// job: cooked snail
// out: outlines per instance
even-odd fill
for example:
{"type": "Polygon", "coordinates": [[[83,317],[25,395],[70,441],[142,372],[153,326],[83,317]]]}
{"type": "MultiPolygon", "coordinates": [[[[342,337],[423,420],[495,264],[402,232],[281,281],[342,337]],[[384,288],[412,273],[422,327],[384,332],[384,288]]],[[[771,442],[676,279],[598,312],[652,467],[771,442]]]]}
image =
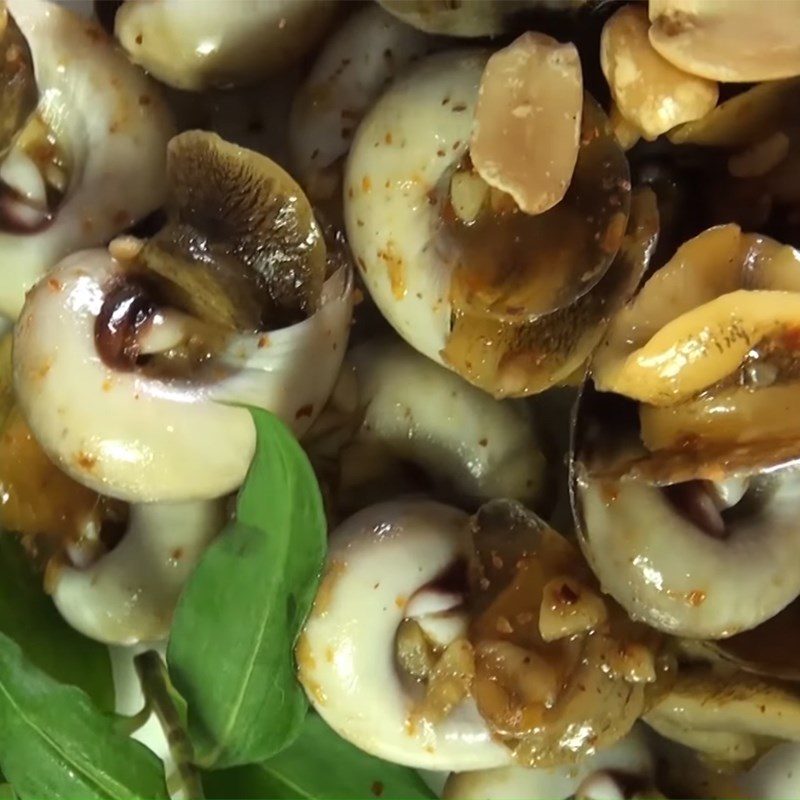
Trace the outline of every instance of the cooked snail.
{"type": "Polygon", "coordinates": [[[797,741],[800,736],[800,695],[790,687],[783,687],[743,673],[720,676],[705,667],[685,670],[666,694],[657,701],[644,717],[645,721],[661,734],[698,750],[707,758],[721,762],[749,761],[779,740],[797,741]]]}
{"type": "Polygon", "coordinates": [[[299,676],[314,707],[342,737],[381,757],[426,769],[483,769],[517,761],[530,767],[570,764],[625,736],[643,709],[645,687],[661,674],[657,642],[649,633],[622,623],[591,586],[591,577],[570,544],[519,504],[498,500],[485,505],[471,521],[459,510],[431,502],[413,500],[375,505],[356,514],[333,534],[325,576],[297,650],[299,676]]]}
{"type": "Polygon", "coordinates": [[[8,153],[0,177],[11,187],[5,191],[5,223],[0,234],[3,268],[0,280],[0,313],[15,319],[20,310],[27,290],[55,263],[73,251],[103,243],[161,205],[166,191],[164,146],[173,132],[171,117],[155,86],[118,51],[98,24],[81,18],[65,8],[40,0],[10,0],[7,8],[30,47],[40,100],[34,118],[18,135],[13,149],[8,153]],[[53,208],[48,205],[48,192],[59,197],[53,208]]]}
{"type": "Polygon", "coordinates": [[[559,10],[580,6],[586,0],[510,0],[455,0],[378,0],[381,6],[408,24],[429,33],[468,38],[498,35],[509,30],[513,25],[514,17],[534,8],[551,6],[559,10]]]}
{"type": "Polygon", "coordinates": [[[581,526],[583,548],[604,586],[634,616],[660,629],[693,637],[724,638],[754,627],[778,612],[800,593],[800,573],[791,569],[796,542],[797,474],[792,468],[777,469],[794,463],[799,453],[792,427],[793,387],[792,304],[796,299],[796,268],[800,254],[765,237],[741,233],[735,225],[710,229],[682,246],[668,264],[652,276],[633,301],[615,317],[593,359],[592,374],[596,389],[615,392],[637,403],[588,389],[579,410],[574,469],[576,513],[581,526]]]}
{"type": "Polygon", "coordinates": [[[441,795],[448,800],[516,800],[523,797],[529,800],[549,800],[574,797],[584,800],[621,800],[629,795],[626,790],[628,784],[645,784],[652,779],[654,768],[653,759],[641,730],[635,728],[630,734],[615,745],[586,758],[578,767],[542,768],[534,769],[512,766],[489,770],[481,770],[451,774],[441,795]]]}
{"type": "Polygon", "coordinates": [[[183,586],[212,538],[220,531],[224,523],[224,502],[216,500],[179,503],[136,504],[131,507],[129,523],[121,541],[113,550],[85,568],[64,566],[57,569],[51,589],[54,603],[64,618],[74,627],[89,637],[111,644],[129,644],[158,641],[167,638],[174,609],[183,586]]]}
{"type": "Polygon", "coordinates": [[[435,581],[466,553],[466,513],[428,500],[377,505],[363,510],[342,525],[332,536],[326,572],[312,613],[297,648],[299,678],[316,710],[340,735],[369,752],[386,759],[423,768],[451,770],[485,768],[511,763],[511,753],[495,742],[473,704],[467,704],[435,727],[423,722],[414,725],[410,719],[415,695],[413,684],[406,688],[396,670],[393,654],[398,628],[406,617],[413,619],[413,604],[418,605],[423,622],[430,616],[434,625],[444,616],[451,616],[455,629],[441,644],[447,645],[460,636],[464,616],[459,607],[464,600],[458,592],[436,590],[435,581]]]}
{"type": "Polygon", "coordinates": [[[480,503],[499,496],[517,499],[534,505],[542,493],[545,476],[545,461],[529,409],[513,401],[496,401],[449,371],[418,354],[400,341],[386,341],[362,343],[351,351],[347,361],[354,367],[362,421],[347,450],[342,455],[343,467],[356,460],[370,481],[381,481],[381,469],[393,458],[415,464],[448,492],[466,500],[480,503]]]}
{"type": "Polygon", "coordinates": [[[155,2],[127,1],[118,9],[114,23],[114,32],[131,59],[164,83],[183,89],[198,90],[256,82],[296,61],[319,41],[336,11],[336,0],[228,0],[222,3],[205,0],[162,0],[155,2]]]}
{"type": "Polygon", "coordinates": [[[289,122],[289,142],[292,165],[300,182],[312,200],[320,202],[341,199],[343,161],[349,150],[357,126],[366,112],[390,82],[412,63],[442,45],[439,40],[405,24],[374,3],[361,9],[347,19],[326,42],[315,63],[295,97],[289,122]]]}
{"type": "Polygon", "coordinates": [[[248,412],[229,403],[256,405],[275,412],[299,434],[307,429],[331,392],[345,349],[351,313],[351,283],[347,265],[337,266],[327,279],[325,245],[298,187],[270,160],[238,149],[212,136],[189,133],[175,139],[171,147],[171,171],[184,182],[174,198],[173,221],[142,247],[125,241],[111,247],[120,258],[99,249],[68,257],[29,294],[14,337],[15,388],[24,413],[42,447],[68,475],[104,494],[132,502],[178,501],[219,497],[237,488],[244,478],[254,448],[254,432],[248,412]],[[213,217],[219,201],[239,197],[224,217],[213,217]],[[312,375],[307,368],[310,359],[320,365],[312,375]],[[248,177],[262,176],[263,183],[247,184],[248,177]]]}
{"type": "Polygon", "coordinates": [[[366,286],[386,319],[415,349],[499,397],[531,394],[563,381],[580,368],[601,335],[609,316],[632,292],[647,263],[657,229],[654,207],[646,196],[637,200],[629,229],[630,191],[627,163],[600,108],[588,94],[581,94],[581,72],[569,49],[546,37],[527,35],[493,56],[483,50],[457,51],[431,56],[394,83],[372,108],[358,128],[345,171],[345,219],[349,241],[366,286]],[[522,85],[518,96],[508,92],[502,76],[505,69],[514,70],[522,85]],[[516,203],[533,210],[551,209],[543,213],[525,214],[516,203]],[[552,162],[545,163],[550,145],[557,146],[552,162]]]}

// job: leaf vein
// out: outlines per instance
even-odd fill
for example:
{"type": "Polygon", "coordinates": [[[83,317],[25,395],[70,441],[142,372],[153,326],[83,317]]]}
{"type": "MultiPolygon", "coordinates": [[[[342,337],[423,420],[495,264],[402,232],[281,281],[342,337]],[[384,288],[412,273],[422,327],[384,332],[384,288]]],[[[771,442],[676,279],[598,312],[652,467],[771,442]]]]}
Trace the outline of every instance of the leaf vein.
{"type": "Polygon", "coordinates": [[[49,745],[64,762],[74,768],[84,781],[90,786],[95,787],[98,793],[110,798],[125,797],[129,796],[124,791],[125,787],[120,785],[110,777],[110,787],[94,777],[78,764],[69,753],[62,748],[57,742],[31,720],[7,690],[2,681],[0,681],[0,691],[6,698],[12,709],[15,710],[21,720],[49,745]]]}

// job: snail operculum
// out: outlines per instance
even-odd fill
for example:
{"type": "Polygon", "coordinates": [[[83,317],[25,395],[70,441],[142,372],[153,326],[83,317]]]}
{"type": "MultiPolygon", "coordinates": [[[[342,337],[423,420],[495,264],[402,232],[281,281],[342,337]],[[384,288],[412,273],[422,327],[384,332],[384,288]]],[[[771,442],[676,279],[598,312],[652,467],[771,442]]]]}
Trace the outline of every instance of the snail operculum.
{"type": "Polygon", "coordinates": [[[339,266],[339,249],[333,249],[329,259],[324,238],[306,197],[294,180],[269,158],[226,142],[213,133],[194,131],[175,136],[168,148],[169,199],[167,223],[146,242],[122,238],[113,242],[112,251],[124,267],[123,277],[109,290],[96,323],[97,344],[105,362],[115,368],[138,368],[155,375],[182,377],[227,370],[212,360],[236,334],[258,334],[290,326],[313,315],[321,305],[322,289],[328,270],[339,266]]]}
{"type": "Polygon", "coordinates": [[[306,196],[290,176],[268,158],[226,142],[214,134],[196,131],[182,134],[172,139],[168,151],[168,172],[170,187],[167,224],[144,247],[139,257],[148,270],[166,280],[182,307],[204,320],[232,330],[259,331],[290,325],[313,314],[318,307],[326,270],[326,247],[306,196]]]}

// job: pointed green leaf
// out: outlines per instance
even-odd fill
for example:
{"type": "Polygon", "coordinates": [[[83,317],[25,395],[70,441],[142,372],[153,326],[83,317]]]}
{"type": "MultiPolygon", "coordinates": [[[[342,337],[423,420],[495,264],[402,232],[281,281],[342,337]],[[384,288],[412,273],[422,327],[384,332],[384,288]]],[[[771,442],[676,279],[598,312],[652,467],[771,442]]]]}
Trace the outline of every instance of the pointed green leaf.
{"type": "Polygon", "coordinates": [[[18,646],[5,635],[0,634],[0,766],[16,792],[23,800],[41,798],[52,800],[139,798],[147,799],[168,798],[162,764],[156,756],[141,744],[116,732],[112,717],[97,710],[85,693],[76,688],[58,683],[28,661],[18,646]]]}
{"type": "Polygon", "coordinates": [[[31,662],[57,680],[83,689],[101,709],[111,711],[114,707],[114,688],[108,648],[81,635],[66,623],[42,588],[42,576],[33,569],[18,540],[14,535],[0,531],[0,631],[16,642],[31,662]]]}
{"type": "Polygon", "coordinates": [[[315,595],[325,555],[326,528],[321,495],[311,464],[290,431],[273,414],[251,408],[257,435],[256,453],[237,503],[236,521],[228,525],[207,551],[184,591],[175,614],[167,657],[171,679],[188,704],[189,733],[195,750],[196,764],[219,768],[259,762],[282,750],[298,735],[308,704],[295,676],[293,647],[315,595]]]}
{"type": "Polygon", "coordinates": [[[221,799],[235,797],[244,800],[267,798],[271,800],[359,800],[379,797],[383,800],[418,800],[435,797],[417,772],[370,756],[339,737],[318,715],[311,713],[306,718],[300,735],[290,747],[267,761],[254,765],[209,773],[203,776],[207,797],[221,799]]]}

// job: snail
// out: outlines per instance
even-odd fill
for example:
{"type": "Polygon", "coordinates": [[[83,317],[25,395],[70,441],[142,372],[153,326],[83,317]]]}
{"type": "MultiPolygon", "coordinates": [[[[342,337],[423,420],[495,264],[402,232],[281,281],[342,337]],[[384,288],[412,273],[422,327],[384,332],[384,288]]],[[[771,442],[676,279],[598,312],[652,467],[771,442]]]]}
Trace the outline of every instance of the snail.
{"type": "Polygon", "coordinates": [[[496,497],[509,497],[533,505],[540,498],[545,480],[545,463],[537,433],[528,409],[514,401],[496,401],[454,374],[420,355],[402,342],[384,339],[358,345],[348,354],[347,363],[353,367],[358,388],[358,404],[363,410],[363,418],[350,446],[354,459],[376,463],[379,481],[381,466],[392,457],[414,464],[448,492],[472,502],[482,503],[496,497]],[[364,459],[371,448],[375,454],[374,459],[364,459]]]}
{"type": "Polygon", "coordinates": [[[353,13],[325,42],[313,66],[295,96],[289,123],[289,142],[294,173],[312,200],[321,201],[341,198],[342,162],[349,150],[357,125],[372,104],[391,81],[413,62],[442,45],[441,40],[411,27],[385,11],[378,4],[371,4],[353,13]]]}
{"type": "MultiPolygon", "coordinates": [[[[531,769],[515,766],[450,774],[441,797],[450,800],[549,800],[574,797],[584,800],[622,800],[630,795],[626,789],[627,784],[639,785],[653,782],[654,760],[640,726],[636,726],[630,734],[615,745],[586,758],[578,767],[563,767],[531,769]]],[[[644,796],[654,796],[643,792],[644,796]]]]}
{"type": "Polygon", "coordinates": [[[82,18],[62,6],[39,0],[11,0],[7,8],[30,47],[40,100],[33,120],[20,132],[0,175],[11,188],[11,198],[4,201],[6,222],[0,235],[0,247],[5,255],[0,287],[0,313],[13,319],[18,315],[26,292],[54,264],[69,253],[104,242],[160,206],[166,193],[164,148],[173,131],[172,119],[155,86],[115,48],[98,24],[82,18]],[[55,152],[64,162],[37,164],[33,152],[55,152]],[[53,190],[60,198],[54,208],[48,208],[46,178],[56,182],[53,190]]]}
{"type": "Polygon", "coordinates": [[[540,34],[526,34],[503,51],[459,50],[429,56],[391,85],[359,124],[345,168],[344,212],[348,239],[366,287],[385,318],[416,350],[498,397],[527,395],[564,381],[582,368],[611,315],[633,292],[651,254],[658,226],[653,196],[639,195],[629,224],[631,201],[627,162],[598,104],[581,90],[581,73],[572,48],[540,34]],[[520,71],[520,84],[509,83],[503,76],[508,69],[520,71]],[[508,86],[524,86],[519,97],[508,94],[508,86]],[[513,110],[537,107],[536,115],[513,110]]]}
{"type": "Polygon", "coordinates": [[[778,741],[797,742],[800,737],[800,695],[795,689],[739,672],[719,675],[705,665],[681,670],[674,685],[654,703],[643,719],[661,735],[690,747],[710,759],[723,763],[747,763],[778,741]]]}
{"type": "Polygon", "coordinates": [[[462,511],[431,501],[381,503],[357,513],[334,532],[329,548],[327,569],[311,614],[297,647],[298,676],[316,710],[334,730],[357,746],[381,758],[425,769],[441,770],[487,768],[511,762],[510,752],[495,742],[474,706],[468,705],[436,728],[408,723],[413,695],[403,686],[394,664],[393,651],[398,628],[405,616],[416,613],[444,629],[444,644],[455,638],[464,624],[459,593],[424,589],[464,553],[466,524],[468,516],[462,511]]]}
{"type": "Polygon", "coordinates": [[[297,646],[298,676],[313,706],[338,734],[377,757],[419,768],[460,772],[518,763],[546,767],[573,764],[626,736],[643,708],[644,685],[655,680],[660,667],[648,633],[618,626],[617,617],[591,587],[591,577],[570,544],[518,503],[496,500],[482,506],[473,519],[457,509],[427,500],[413,498],[369,506],[342,523],[331,536],[327,567],[313,608],[297,646]]]}
{"type": "Polygon", "coordinates": [[[534,9],[551,8],[561,12],[566,8],[579,8],[586,0],[468,0],[464,2],[445,2],[438,0],[378,0],[381,6],[407,24],[429,33],[468,38],[499,35],[513,29],[515,17],[534,9]]]}
{"type": "MultiPolygon", "coordinates": [[[[351,313],[351,283],[348,265],[334,266],[328,279],[324,243],[300,190],[283,171],[266,158],[228,144],[212,134],[187,133],[174,139],[169,150],[175,187],[173,221],[145,245],[134,243],[132,252],[118,258],[103,249],[70,255],[30,292],[16,327],[14,353],[15,386],[22,409],[40,445],[65,472],[96,491],[130,502],[201,500],[222,496],[241,485],[252,457],[256,436],[248,412],[229,403],[255,405],[276,412],[299,435],[308,428],[332,390],[345,349],[351,313]],[[236,197],[226,217],[206,216],[219,201],[236,197]],[[136,271],[143,257],[148,265],[144,272],[136,271]],[[263,328],[267,312],[273,322],[263,328]]],[[[110,248],[119,255],[131,242],[110,248]]]]}
{"type": "Polygon", "coordinates": [[[147,241],[122,236],[106,248],[77,252],[62,261],[30,291],[14,332],[13,362],[16,402],[38,445],[87,497],[75,508],[75,516],[100,495],[131,503],[122,539],[109,553],[80,540],[66,549],[73,566],[61,565],[54,572],[52,591],[57,608],[73,627],[105,643],[128,644],[166,637],[179,593],[206,546],[225,523],[225,496],[239,487],[245,478],[255,446],[255,429],[245,405],[264,408],[278,415],[299,435],[309,428],[333,388],[347,342],[352,308],[350,267],[343,255],[328,247],[300,188],[268,158],[232,145],[211,134],[192,132],[174,138],[169,145],[170,200],[167,224],[147,241]],[[312,375],[309,360],[319,365],[312,375]]]}
{"type": "Polygon", "coordinates": [[[164,83],[177,88],[197,91],[213,87],[225,88],[261,80],[293,64],[318,42],[326,30],[336,10],[336,0],[227,0],[222,4],[209,0],[167,0],[156,2],[124,2],[117,12],[114,21],[114,32],[130,58],[164,83]]]}
{"type": "Polygon", "coordinates": [[[58,567],[50,589],[56,607],[67,622],[86,636],[110,644],[126,645],[163,640],[167,636],[179,594],[210,540],[222,529],[225,517],[224,501],[214,500],[177,503],[133,504],[129,521],[120,544],[86,568],[58,567]]]}
{"type": "Polygon", "coordinates": [[[778,613],[800,593],[800,571],[792,569],[797,545],[798,444],[792,411],[796,389],[792,333],[796,325],[798,251],[730,224],[709,229],[681,246],[612,322],[591,366],[594,387],[587,386],[577,412],[573,465],[574,508],[583,549],[603,585],[633,616],[659,629],[688,637],[720,639],[753,628],[778,613]]]}

